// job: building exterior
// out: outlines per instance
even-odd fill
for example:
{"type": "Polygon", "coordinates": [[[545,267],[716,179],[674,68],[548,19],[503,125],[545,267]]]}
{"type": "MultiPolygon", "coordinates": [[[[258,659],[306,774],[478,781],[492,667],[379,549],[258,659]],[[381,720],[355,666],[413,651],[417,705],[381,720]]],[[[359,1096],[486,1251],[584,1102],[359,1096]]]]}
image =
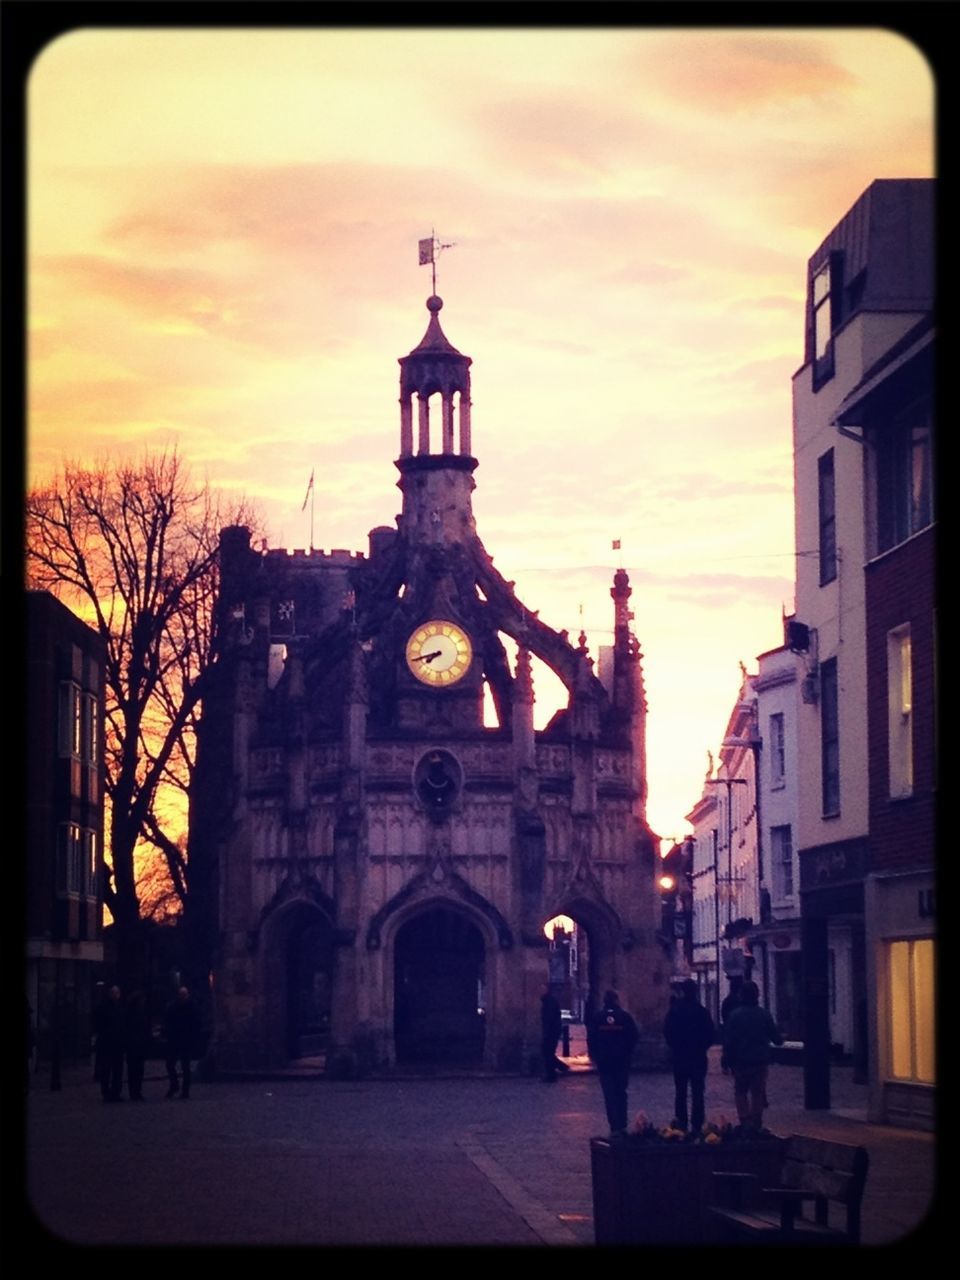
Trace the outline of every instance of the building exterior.
{"type": "MultiPolygon", "coordinates": [[[[758,656],[758,672],[751,682],[756,704],[756,728],[760,741],[758,778],[760,823],[759,913],[748,935],[749,949],[755,961],[754,979],[761,987],[761,999],[780,1027],[787,1043],[803,1041],[801,955],[799,897],[799,868],[796,845],[798,772],[797,739],[798,670],[801,660],[786,644],[758,656]]],[[[785,630],[790,636],[790,620],[785,620],[785,630]]],[[[835,1043],[839,1035],[832,1026],[831,1033],[835,1043]]]]}
{"type": "Polygon", "coordinates": [[[661,901],[661,915],[660,940],[670,963],[670,980],[674,986],[695,976],[693,965],[693,877],[694,839],[688,836],[675,843],[668,850],[661,849],[660,873],[658,879],[661,901]]]}
{"type": "Polygon", "coordinates": [[[929,1128],[933,1126],[935,1071],[935,803],[937,783],[936,736],[936,625],[933,466],[935,423],[932,389],[935,334],[931,315],[925,316],[871,366],[844,401],[835,419],[838,430],[861,443],[866,477],[866,536],[865,593],[868,703],[869,861],[865,885],[866,973],[872,1118],[929,1128]]]}
{"type": "Polygon", "coordinates": [[[592,1003],[611,985],[657,1041],[667,999],[664,958],[655,936],[659,918],[653,839],[645,820],[645,705],[639,647],[630,625],[628,576],[618,570],[612,586],[615,643],[609,693],[594,674],[584,634],[575,646],[522,604],[479,540],[470,504],[477,464],[471,447],[470,360],[449,343],[439,323],[440,298],[430,297],[425,338],[400,364],[399,486],[404,500],[396,525],[371,531],[368,553],[255,551],[245,528],[221,533],[221,645],[216,683],[205,703],[191,841],[216,869],[210,892],[218,941],[213,978],[213,1063],[223,1069],[280,1062],[323,1047],[331,1072],[354,1072],[407,1062],[472,1061],[503,1071],[525,1067],[539,1044],[539,997],[551,970],[545,923],[561,913],[578,925],[578,972],[592,1003]],[[569,704],[540,732],[533,725],[535,664],[551,667],[567,688],[569,704]],[[485,723],[485,698],[497,723],[485,723]]]}
{"type": "Polygon", "coordinates": [[[102,926],[103,766],[103,650],[101,638],[51,594],[31,591],[26,594],[27,702],[30,730],[26,740],[26,982],[40,1057],[68,1060],[86,1056],[90,1049],[92,996],[103,958],[102,926]]]}
{"type": "Polygon", "coordinates": [[[796,537],[796,636],[804,661],[798,712],[798,826],[804,998],[805,1090],[808,1107],[829,1106],[830,975],[847,969],[852,996],[852,1050],[857,1071],[870,1080],[876,1115],[911,1112],[930,1096],[928,1011],[932,976],[933,632],[930,457],[933,435],[929,393],[932,340],[934,183],[915,179],[874,181],[809,259],[804,362],[793,381],[796,537]],[[899,1038],[903,991],[909,988],[908,1032],[910,1068],[904,1067],[899,1038]],[[924,710],[902,697],[910,687],[924,692],[924,710]],[[927,907],[917,914],[918,893],[927,907]]]}
{"type": "Polygon", "coordinates": [[[693,825],[693,966],[700,976],[701,997],[716,1019],[732,982],[753,976],[754,958],[750,949],[750,931],[760,919],[760,860],[757,782],[760,745],[756,725],[756,706],[751,677],[743,670],[739,694],[727,722],[716,769],[712,756],[699,801],[685,817],[693,825]]]}

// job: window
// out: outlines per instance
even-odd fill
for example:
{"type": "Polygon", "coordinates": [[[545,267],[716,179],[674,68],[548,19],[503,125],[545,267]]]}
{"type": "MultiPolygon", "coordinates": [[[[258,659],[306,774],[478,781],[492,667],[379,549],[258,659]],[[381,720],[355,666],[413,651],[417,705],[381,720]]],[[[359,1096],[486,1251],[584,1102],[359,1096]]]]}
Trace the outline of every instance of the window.
{"type": "Polygon", "coordinates": [[[837,659],[832,658],[821,664],[820,675],[821,736],[822,816],[837,816],[840,811],[839,726],[837,659]]]}
{"type": "Polygon", "coordinates": [[[86,886],[84,872],[84,848],[83,833],[79,827],[72,823],[62,823],[59,830],[56,876],[56,889],[62,893],[78,894],[85,891],[86,886]]]}
{"type": "Polygon", "coordinates": [[[875,434],[876,497],[877,511],[877,553],[882,553],[933,523],[931,406],[929,398],[912,403],[875,434]]]}
{"type": "Polygon", "coordinates": [[[905,798],[913,793],[912,698],[912,655],[910,626],[906,624],[887,633],[888,737],[889,794],[891,798],[905,798]]]}
{"type": "Polygon", "coordinates": [[[82,745],[81,706],[81,694],[78,685],[70,681],[62,681],[59,690],[59,715],[58,744],[59,754],[62,758],[67,757],[80,758],[82,745]]]}
{"type": "Polygon", "coordinates": [[[832,334],[831,273],[831,265],[828,259],[815,273],[812,283],[813,329],[814,343],[814,359],[819,360],[827,354],[832,334]]]}
{"type": "Polygon", "coordinates": [[[842,318],[842,253],[835,251],[813,271],[810,286],[810,328],[808,340],[808,358],[813,364],[812,383],[814,392],[834,375],[834,359],[833,336],[842,318]]]}
{"type": "Polygon", "coordinates": [[[835,580],[837,572],[836,517],[835,494],[834,452],[832,448],[818,459],[819,562],[820,566],[820,586],[835,580]]]}
{"type": "Polygon", "coordinates": [[[771,852],[775,892],[779,898],[791,897],[794,891],[792,834],[790,825],[771,827],[771,852]]]}
{"type": "Polygon", "coordinates": [[[84,890],[87,896],[95,899],[97,895],[97,833],[92,830],[84,830],[83,835],[83,858],[86,880],[84,890]]]}
{"type": "Polygon", "coordinates": [[[99,709],[96,695],[85,692],[82,696],[82,732],[81,741],[82,757],[88,766],[95,766],[98,760],[99,744],[99,709]]]}
{"type": "Polygon", "coordinates": [[[888,947],[888,967],[887,1018],[889,1034],[888,1057],[890,1075],[895,1079],[933,1084],[935,1080],[934,993],[934,939],[893,941],[888,947]]]}
{"type": "Polygon", "coordinates": [[[776,788],[783,787],[785,783],[785,752],[784,719],[783,713],[775,713],[769,717],[770,769],[770,786],[776,788]]]}

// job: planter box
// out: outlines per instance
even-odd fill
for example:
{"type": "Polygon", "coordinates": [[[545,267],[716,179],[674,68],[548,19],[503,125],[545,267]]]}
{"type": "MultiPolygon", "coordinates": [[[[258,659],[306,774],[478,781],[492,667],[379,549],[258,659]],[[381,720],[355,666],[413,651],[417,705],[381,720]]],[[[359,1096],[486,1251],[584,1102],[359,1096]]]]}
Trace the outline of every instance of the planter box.
{"type": "Polygon", "coordinates": [[[596,1244],[702,1244],[716,1241],[707,1207],[713,1202],[712,1172],[716,1171],[752,1173],[760,1176],[762,1186],[777,1184],[782,1160],[783,1138],[703,1145],[612,1142],[604,1138],[591,1139],[591,1166],[596,1244]]]}

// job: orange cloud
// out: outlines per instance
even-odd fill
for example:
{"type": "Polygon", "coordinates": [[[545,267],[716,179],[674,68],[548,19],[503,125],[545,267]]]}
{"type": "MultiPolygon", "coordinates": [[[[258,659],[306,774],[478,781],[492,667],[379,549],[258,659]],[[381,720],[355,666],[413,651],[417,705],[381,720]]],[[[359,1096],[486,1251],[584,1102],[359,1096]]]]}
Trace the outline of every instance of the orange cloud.
{"type": "Polygon", "coordinates": [[[745,113],[765,107],[793,103],[800,99],[829,100],[852,94],[859,82],[857,77],[829,55],[825,42],[816,38],[802,39],[791,33],[783,35],[774,31],[767,33],[702,32],[674,36],[674,56],[656,60],[644,58],[645,73],[678,100],[714,114],[718,112],[745,113]]]}

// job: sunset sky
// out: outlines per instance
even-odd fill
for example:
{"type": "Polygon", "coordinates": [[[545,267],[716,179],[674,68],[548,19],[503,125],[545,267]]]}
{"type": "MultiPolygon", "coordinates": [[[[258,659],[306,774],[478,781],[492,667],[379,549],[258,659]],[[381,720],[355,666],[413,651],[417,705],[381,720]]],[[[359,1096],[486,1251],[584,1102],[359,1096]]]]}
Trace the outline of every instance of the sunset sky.
{"type": "MultiPolygon", "coordinates": [[[[311,514],[300,512],[311,468],[316,477],[314,545],[365,550],[367,531],[397,514],[398,360],[420,341],[431,273],[417,264],[417,240],[432,233],[453,244],[437,266],[448,339],[473,359],[473,450],[479,460],[474,507],[481,539],[524,602],[574,639],[583,623],[593,655],[612,638],[611,578],[620,561],[630,574],[648,698],[649,821],[662,836],[680,835],[739,688],[739,664],[782,642],[781,609],[792,609],[794,556],[790,378],[802,361],[804,274],[809,255],[873,179],[933,176],[933,83],[923,56],[901,36],[879,29],[626,29],[81,30],[46,47],[30,75],[28,109],[29,321],[28,481],[47,479],[66,456],[88,460],[174,445],[214,485],[260,502],[271,546],[307,547],[311,514]]],[[[557,705],[542,683],[541,723],[557,705]]]]}

